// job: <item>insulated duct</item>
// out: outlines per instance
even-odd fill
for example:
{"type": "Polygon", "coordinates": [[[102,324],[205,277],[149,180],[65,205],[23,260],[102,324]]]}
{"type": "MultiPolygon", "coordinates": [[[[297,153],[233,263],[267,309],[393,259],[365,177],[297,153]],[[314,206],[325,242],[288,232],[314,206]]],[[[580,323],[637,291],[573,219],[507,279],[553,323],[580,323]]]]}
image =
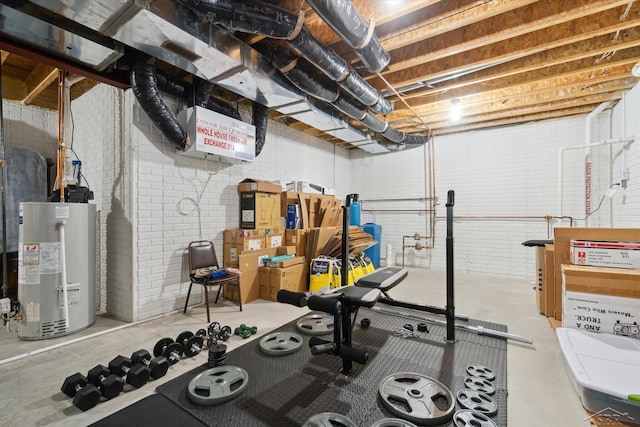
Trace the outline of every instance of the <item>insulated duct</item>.
{"type": "Polygon", "coordinates": [[[366,68],[373,73],[377,73],[383,70],[390,62],[390,57],[389,53],[385,51],[373,30],[375,24],[368,25],[364,18],[353,5],[350,0],[307,0],[307,2],[322,19],[346,42],[351,46],[366,68]]]}
{"type": "MultiPolygon", "coordinates": [[[[393,108],[388,99],[380,97],[379,93],[360,76],[350,68],[349,64],[334,51],[323,44],[312,35],[302,23],[302,15],[298,16],[284,9],[256,0],[245,0],[234,2],[219,0],[180,0],[198,16],[205,17],[212,23],[223,25],[231,30],[263,35],[276,39],[284,39],[293,50],[311,64],[320,70],[334,82],[360,102],[379,114],[388,114],[393,108]]],[[[274,65],[300,90],[331,105],[348,116],[359,121],[369,129],[398,144],[422,145],[428,141],[427,136],[408,135],[389,126],[387,122],[380,119],[339,94],[332,83],[325,81],[307,67],[304,61],[292,59],[288,60],[285,54],[273,55],[274,65]]]]}
{"type": "Polygon", "coordinates": [[[276,39],[285,39],[294,51],[308,60],[358,100],[380,114],[387,114],[393,110],[391,103],[386,99],[381,97],[375,88],[370,85],[349,66],[337,53],[320,42],[304,27],[302,14],[296,15],[282,8],[265,3],[259,0],[247,0],[235,2],[231,2],[224,0],[181,0],[186,5],[199,16],[206,17],[210,22],[221,25],[233,30],[262,35],[276,39]]]}
{"type": "MultiPolygon", "coordinates": [[[[174,81],[169,76],[156,74],[155,63],[155,58],[144,54],[139,54],[131,71],[131,86],[136,97],[143,109],[166,138],[179,150],[183,150],[189,147],[190,143],[188,135],[179,122],[176,117],[166,105],[160,96],[159,87],[171,94],[179,97],[188,102],[187,96],[192,92],[189,85],[174,81]]],[[[194,104],[238,120],[242,120],[238,111],[226,102],[211,96],[214,84],[195,76],[194,104]]],[[[252,110],[252,123],[256,128],[256,157],[260,154],[265,142],[269,112],[269,108],[254,101],[252,110]]]]}
{"type": "Polygon", "coordinates": [[[186,131],[182,127],[175,116],[163,101],[158,90],[155,69],[156,58],[143,54],[139,54],[131,71],[130,75],[131,85],[134,94],[144,110],[155,125],[159,128],[162,133],[177,149],[182,150],[188,147],[191,143],[186,131]]]}

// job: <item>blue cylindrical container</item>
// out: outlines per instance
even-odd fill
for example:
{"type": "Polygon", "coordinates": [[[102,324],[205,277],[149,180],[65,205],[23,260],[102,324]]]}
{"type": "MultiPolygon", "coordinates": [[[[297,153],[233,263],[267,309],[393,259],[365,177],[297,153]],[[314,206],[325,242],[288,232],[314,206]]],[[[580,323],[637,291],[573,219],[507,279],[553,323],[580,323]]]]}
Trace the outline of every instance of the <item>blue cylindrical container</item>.
{"type": "Polygon", "coordinates": [[[355,201],[351,203],[349,209],[349,213],[350,225],[359,226],[361,225],[361,209],[360,202],[355,201]]]}
{"type": "Polygon", "coordinates": [[[375,268],[378,269],[380,265],[380,259],[381,235],[382,229],[381,225],[373,223],[365,223],[363,227],[364,231],[372,235],[374,240],[378,242],[378,243],[371,247],[365,250],[365,252],[371,260],[375,268]]]}

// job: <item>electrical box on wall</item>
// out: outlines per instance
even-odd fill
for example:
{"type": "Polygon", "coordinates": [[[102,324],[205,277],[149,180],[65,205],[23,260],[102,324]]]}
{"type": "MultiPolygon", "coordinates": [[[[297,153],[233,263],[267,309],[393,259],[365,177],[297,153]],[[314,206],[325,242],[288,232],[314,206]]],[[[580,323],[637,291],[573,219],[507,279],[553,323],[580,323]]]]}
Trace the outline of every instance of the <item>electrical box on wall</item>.
{"type": "Polygon", "coordinates": [[[178,151],[182,155],[230,163],[251,162],[255,161],[255,126],[198,106],[194,106],[182,111],[180,115],[191,140],[191,146],[183,151],[178,151]]]}

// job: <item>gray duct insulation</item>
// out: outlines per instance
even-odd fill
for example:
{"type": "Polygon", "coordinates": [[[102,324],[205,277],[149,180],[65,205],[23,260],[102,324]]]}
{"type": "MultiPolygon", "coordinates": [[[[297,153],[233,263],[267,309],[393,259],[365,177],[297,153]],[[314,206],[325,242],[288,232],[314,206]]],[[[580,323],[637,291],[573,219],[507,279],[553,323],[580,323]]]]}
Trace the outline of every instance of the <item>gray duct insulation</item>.
{"type": "Polygon", "coordinates": [[[373,30],[373,25],[369,26],[364,18],[353,5],[350,0],[307,0],[307,2],[322,19],[345,41],[352,47],[357,55],[368,70],[373,73],[377,73],[383,70],[390,62],[390,57],[389,53],[385,51],[373,30]]]}
{"type": "MultiPolygon", "coordinates": [[[[163,101],[158,90],[159,86],[166,92],[186,100],[187,96],[191,93],[190,87],[182,82],[175,82],[168,76],[156,74],[155,65],[156,58],[143,54],[139,54],[131,71],[130,76],[131,84],[134,94],[146,113],[167,139],[179,150],[183,150],[189,146],[188,136],[175,116],[163,101]]],[[[210,95],[214,84],[196,77],[194,104],[198,105],[241,121],[241,116],[235,108],[223,101],[210,95]]],[[[256,157],[260,154],[265,142],[269,111],[268,107],[253,101],[252,123],[256,128],[256,157]]]]}
{"type": "Polygon", "coordinates": [[[181,0],[186,5],[199,16],[206,17],[210,22],[222,25],[230,29],[254,34],[258,34],[277,39],[285,39],[294,51],[308,60],[358,100],[369,107],[375,112],[381,114],[387,114],[393,110],[392,104],[384,98],[356,72],[336,52],[324,45],[307,30],[302,23],[303,18],[279,7],[257,0],[248,0],[232,2],[225,0],[181,0]]]}

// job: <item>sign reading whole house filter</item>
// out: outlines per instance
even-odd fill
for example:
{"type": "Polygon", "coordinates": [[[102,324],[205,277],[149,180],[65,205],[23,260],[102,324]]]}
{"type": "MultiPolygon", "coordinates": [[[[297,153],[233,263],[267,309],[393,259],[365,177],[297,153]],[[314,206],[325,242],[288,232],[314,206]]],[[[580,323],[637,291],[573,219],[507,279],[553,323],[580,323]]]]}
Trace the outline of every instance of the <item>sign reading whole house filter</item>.
{"type": "Polygon", "coordinates": [[[234,163],[244,161],[255,162],[255,126],[198,106],[185,110],[187,118],[187,128],[193,144],[181,154],[192,157],[207,158],[218,158],[234,163]]]}

